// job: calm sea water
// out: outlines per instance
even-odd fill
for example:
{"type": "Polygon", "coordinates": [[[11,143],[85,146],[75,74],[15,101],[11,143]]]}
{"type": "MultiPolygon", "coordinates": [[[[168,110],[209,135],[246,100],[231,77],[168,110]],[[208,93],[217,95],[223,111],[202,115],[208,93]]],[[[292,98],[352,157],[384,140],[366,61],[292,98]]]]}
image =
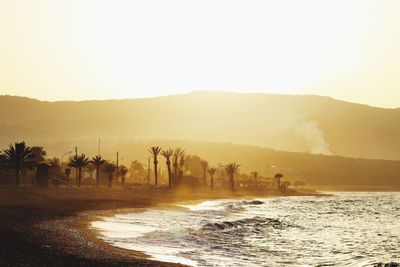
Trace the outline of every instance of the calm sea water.
{"type": "Polygon", "coordinates": [[[228,200],[208,201],[195,205],[179,205],[184,208],[173,210],[155,209],[137,213],[122,214],[91,223],[92,227],[100,230],[101,237],[113,246],[145,252],[157,260],[182,263],[194,266],[370,266],[378,262],[400,262],[400,192],[390,192],[386,193],[366,192],[361,193],[347,192],[345,193],[332,193],[332,196],[259,198],[255,200],[228,200]]]}

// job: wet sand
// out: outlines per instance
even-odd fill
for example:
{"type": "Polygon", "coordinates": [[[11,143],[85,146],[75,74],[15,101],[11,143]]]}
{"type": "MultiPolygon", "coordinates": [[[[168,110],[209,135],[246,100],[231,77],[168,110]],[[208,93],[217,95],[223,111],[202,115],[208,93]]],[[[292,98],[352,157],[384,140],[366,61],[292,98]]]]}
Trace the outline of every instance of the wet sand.
{"type": "Polygon", "coordinates": [[[30,188],[0,187],[0,266],[113,266],[183,266],[178,264],[159,262],[151,260],[143,253],[111,247],[103,241],[97,237],[97,233],[88,227],[90,222],[102,216],[109,216],[113,214],[162,205],[179,201],[225,198],[242,198],[252,195],[258,195],[262,196],[273,195],[273,192],[264,192],[257,194],[246,192],[237,192],[233,194],[229,192],[200,192],[187,189],[177,190],[158,189],[154,190],[143,189],[127,190],[119,188],[111,189],[103,188],[97,189],[84,187],[78,190],[66,188],[30,188]]]}

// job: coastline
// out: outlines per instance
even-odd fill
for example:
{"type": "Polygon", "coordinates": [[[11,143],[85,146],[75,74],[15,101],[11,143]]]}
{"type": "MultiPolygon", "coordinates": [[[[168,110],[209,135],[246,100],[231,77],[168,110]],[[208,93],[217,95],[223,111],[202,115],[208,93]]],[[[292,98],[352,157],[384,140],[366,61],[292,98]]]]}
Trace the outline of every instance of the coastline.
{"type": "Polygon", "coordinates": [[[247,192],[232,193],[224,192],[220,193],[206,192],[188,192],[187,190],[171,191],[163,189],[153,190],[96,189],[90,188],[83,188],[78,191],[62,188],[54,189],[2,187],[0,191],[0,211],[2,215],[0,219],[0,265],[5,266],[14,265],[47,266],[51,265],[64,266],[172,266],[185,266],[180,264],[155,261],[142,252],[113,247],[98,236],[98,232],[90,227],[90,223],[100,217],[111,216],[122,213],[133,212],[154,207],[168,206],[176,202],[187,201],[203,201],[209,199],[238,198],[250,198],[276,196],[311,195],[322,195],[320,194],[295,194],[285,195],[268,192],[257,194],[251,194],[247,192]]]}

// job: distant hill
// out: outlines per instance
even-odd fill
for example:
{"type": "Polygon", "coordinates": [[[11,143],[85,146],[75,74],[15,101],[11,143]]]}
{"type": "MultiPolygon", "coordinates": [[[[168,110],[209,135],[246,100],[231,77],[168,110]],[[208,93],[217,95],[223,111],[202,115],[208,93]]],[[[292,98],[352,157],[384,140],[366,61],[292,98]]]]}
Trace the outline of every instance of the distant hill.
{"type": "Polygon", "coordinates": [[[339,101],[328,97],[312,96],[299,96],[260,94],[246,94],[211,92],[195,92],[190,94],[143,99],[121,100],[87,101],[71,102],[72,101],[48,102],[19,97],[0,96],[0,142],[2,146],[12,141],[25,140],[38,143],[43,142],[49,143],[73,141],[101,138],[106,139],[142,140],[161,139],[218,142],[249,145],[272,148],[278,150],[338,155],[343,156],[395,160],[400,159],[400,109],[385,109],[339,101]]]}

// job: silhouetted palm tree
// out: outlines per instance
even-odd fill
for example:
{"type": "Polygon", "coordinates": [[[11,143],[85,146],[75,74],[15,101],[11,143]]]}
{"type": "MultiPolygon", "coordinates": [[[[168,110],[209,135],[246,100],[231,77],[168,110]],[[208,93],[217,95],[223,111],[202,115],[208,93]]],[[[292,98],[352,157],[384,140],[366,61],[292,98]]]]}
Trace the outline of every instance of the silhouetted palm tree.
{"type": "Polygon", "coordinates": [[[208,166],[208,162],[206,161],[201,161],[201,165],[203,169],[203,185],[206,186],[206,175],[208,166]]]}
{"type": "Polygon", "coordinates": [[[32,146],[34,147],[31,147],[32,153],[34,154],[34,158],[33,160],[37,163],[42,163],[44,161],[47,154],[43,147],[36,146],[32,146]]]}
{"type": "Polygon", "coordinates": [[[298,189],[301,184],[301,182],[297,180],[296,180],[293,185],[295,188],[296,189],[298,189]]]}
{"type": "Polygon", "coordinates": [[[255,181],[255,188],[257,188],[257,180],[259,173],[256,171],[254,171],[250,174],[254,177],[255,181]]]}
{"type": "Polygon", "coordinates": [[[91,161],[89,162],[92,163],[96,168],[96,186],[98,189],[99,185],[99,182],[100,168],[106,161],[100,155],[96,155],[98,156],[93,157],[91,161]]]}
{"type": "Polygon", "coordinates": [[[166,163],[168,172],[168,177],[169,187],[173,186],[172,185],[172,179],[171,162],[171,158],[174,152],[170,147],[169,149],[165,150],[162,151],[161,154],[166,159],[166,163]]]}
{"type": "Polygon", "coordinates": [[[1,167],[8,169],[15,169],[15,177],[16,185],[19,186],[20,184],[20,179],[21,171],[25,168],[31,168],[34,163],[33,159],[34,155],[32,152],[31,148],[26,146],[25,142],[15,143],[14,146],[10,144],[8,149],[4,150],[0,157],[1,167]]]}
{"type": "Polygon", "coordinates": [[[178,181],[178,185],[181,182],[182,178],[185,165],[185,154],[183,150],[180,154],[179,165],[179,170],[178,181]]]}
{"type": "MultiPolygon", "coordinates": [[[[47,154],[43,147],[36,146],[32,146],[31,149],[34,156],[32,159],[33,162],[37,164],[42,163],[45,161],[45,158],[47,154]]],[[[22,175],[23,184],[25,184],[25,180],[26,174],[29,169],[32,169],[34,164],[33,164],[27,168],[23,168],[21,173],[22,175]]],[[[31,179],[32,184],[34,184],[36,181],[36,176],[32,174],[31,179]]]]}
{"type": "Polygon", "coordinates": [[[156,187],[158,184],[158,177],[157,168],[158,162],[157,157],[161,151],[162,149],[163,148],[156,146],[158,147],[151,147],[147,150],[152,154],[154,166],[155,182],[156,187]]]}
{"type": "Polygon", "coordinates": [[[283,178],[283,174],[279,173],[275,174],[274,178],[275,178],[277,185],[277,189],[280,190],[281,190],[281,179],[283,178]]]}
{"type": "Polygon", "coordinates": [[[121,177],[122,186],[124,186],[125,182],[125,177],[128,172],[128,168],[126,166],[122,165],[120,166],[119,167],[119,174],[121,177]]]}
{"type": "Polygon", "coordinates": [[[184,155],[184,150],[181,148],[179,147],[175,149],[173,155],[173,168],[174,184],[177,185],[178,185],[179,181],[179,160],[182,155],[184,155]]]}
{"type": "Polygon", "coordinates": [[[282,184],[285,189],[289,189],[289,187],[293,184],[289,181],[283,181],[282,184]]]}
{"type": "Polygon", "coordinates": [[[116,164],[108,162],[107,162],[103,164],[103,170],[108,176],[108,187],[110,187],[111,189],[112,185],[113,173],[114,173],[117,167],[116,164]]]}
{"type": "Polygon", "coordinates": [[[225,170],[229,176],[230,183],[231,189],[231,191],[233,191],[235,190],[234,181],[234,177],[237,172],[239,169],[240,165],[235,162],[234,163],[226,164],[228,165],[224,166],[225,170]]]}
{"type": "Polygon", "coordinates": [[[74,156],[70,158],[69,166],[71,166],[77,168],[78,172],[77,183],[79,188],[81,184],[82,172],[82,168],[89,164],[89,158],[84,154],[80,154],[82,155],[74,155],[74,156]]]}
{"type": "Polygon", "coordinates": [[[209,168],[207,171],[210,176],[211,186],[212,191],[214,188],[214,175],[216,171],[216,168],[209,168]]]}

